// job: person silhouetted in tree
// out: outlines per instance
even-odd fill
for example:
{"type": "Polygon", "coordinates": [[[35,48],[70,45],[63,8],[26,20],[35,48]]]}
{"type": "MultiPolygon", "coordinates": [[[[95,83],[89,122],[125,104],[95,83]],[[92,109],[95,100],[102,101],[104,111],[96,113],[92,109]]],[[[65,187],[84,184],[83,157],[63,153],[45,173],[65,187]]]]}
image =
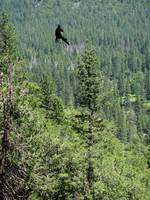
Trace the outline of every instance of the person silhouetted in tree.
{"type": "Polygon", "coordinates": [[[55,36],[56,36],[55,40],[57,43],[59,39],[61,39],[66,43],[69,45],[69,43],[66,38],[63,37],[61,33],[61,32],[65,32],[64,31],[60,26],[59,24],[55,31],[55,36]]]}

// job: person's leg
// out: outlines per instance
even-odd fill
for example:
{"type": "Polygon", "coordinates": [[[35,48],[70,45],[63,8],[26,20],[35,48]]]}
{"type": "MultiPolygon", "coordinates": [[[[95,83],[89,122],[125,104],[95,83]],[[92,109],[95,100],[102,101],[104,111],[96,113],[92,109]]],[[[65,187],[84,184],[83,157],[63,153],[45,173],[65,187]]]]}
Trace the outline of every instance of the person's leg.
{"type": "Polygon", "coordinates": [[[67,43],[69,46],[69,43],[66,38],[65,39],[62,35],[61,38],[65,43],[67,43]]]}
{"type": "Polygon", "coordinates": [[[55,40],[55,42],[58,42],[58,37],[56,37],[55,40]]]}

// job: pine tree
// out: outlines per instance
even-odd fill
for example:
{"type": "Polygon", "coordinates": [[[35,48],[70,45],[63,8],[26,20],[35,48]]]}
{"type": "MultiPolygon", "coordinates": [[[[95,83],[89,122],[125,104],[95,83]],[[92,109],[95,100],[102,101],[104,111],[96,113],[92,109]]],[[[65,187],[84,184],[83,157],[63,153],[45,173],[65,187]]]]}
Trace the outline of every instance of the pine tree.
{"type": "MultiPolygon", "coordinates": [[[[85,135],[86,139],[87,149],[87,171],[86,175],[87,179],[87,189],[90,196],[94,199],[94,189],[93,185],[94,179],[94,169],[92,159],[93,155],[92,154],[92,148],[94,144],[94,134],[93,130],[94,120],[95,114],[98,108],[98,100],[100,84],[100,79],[98,75],[97,68],[98,63],[95,51],[92,47],[88,46],[87,46],[81,56],[79,64],[77,73],[78,81],[78,87],[77,91],[78,93],[77,98],[76,98],[78,106],[82,109],[81,113],[81,120],[84,121],[87,126],[86,130],[83,131],[85,135]]],[[[91,198],[87,194],[87,199],[91,198]]]]}
{"type": "Polygon", "coordinates": [[[44,75],[41,82],[42,96],[42,106],[46,111],[46,118],[50,118],[51,119],[55,122],[57,123],[61,123],[63,121],[64,109],[63,103],[61,99],[55,94],[54,84],[49,80],[48,76],[44,75]]]}

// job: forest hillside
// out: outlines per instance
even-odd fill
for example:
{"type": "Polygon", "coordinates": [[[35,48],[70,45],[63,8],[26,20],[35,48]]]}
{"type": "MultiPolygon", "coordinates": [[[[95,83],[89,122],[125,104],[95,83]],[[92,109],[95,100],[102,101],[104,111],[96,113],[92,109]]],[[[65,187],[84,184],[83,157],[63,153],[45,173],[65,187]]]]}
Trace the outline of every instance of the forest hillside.
{"type": "Polygon", "coordinates": [[[150,200],[150,39],[150,0],[144,0],[54,0],[0,0],[0,200],[114,200],[150,200]],[[67,38],[70,44],[66,45],[63,41],[55,42],[55,30],[59,23],[64,30],[63,36],[67,38]]]}

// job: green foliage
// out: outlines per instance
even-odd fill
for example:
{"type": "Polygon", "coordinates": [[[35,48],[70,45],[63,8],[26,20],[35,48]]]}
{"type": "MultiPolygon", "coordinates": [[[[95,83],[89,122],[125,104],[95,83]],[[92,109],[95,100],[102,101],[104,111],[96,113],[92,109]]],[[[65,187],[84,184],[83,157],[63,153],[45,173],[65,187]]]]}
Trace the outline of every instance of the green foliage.
{"type": "Polygon", "coordinates": [[[98,77],[97,68],[97,60],[95,50],[89,47],[86,47],[84,52],[81,56],[80,62],[78,68],[77,74],[78,80],[77,96],[77,100],[76,100],[80,107],[86,108],[93,111],[97,109],[97,101],[99,93],[100,82],[100,78],[98,77]]]}
{"type": "MultiPolygon", "coordinates": [[[[14,199],[19,199],[18,192],[24,188],[24,196],[21,198],[33,200],[66,199],[70,200],[77,196],[81,199],[93,199],[89,190],[86,176],[87,164],[87,142],[81,133],[81,128],[83,131],[83,125],[87,130],[87,126],[85,123],[81,124],[77,115],[82,115],[82,113],[77,110],[65,110],[64,122],[60,125],[53,124],[51,120],[45,116],[45,108],[41,107],[42,103],[40,87],[35,83],[30,83],[27,79],[19,78],[17,74],[17,80],[21,80],[21,82],[16,82],[15,90],[16,92],[15,98],[20,115],[16,119],[14,125],[15,128],[13,132],[10,136],[10,140],[13,145],[13,151],[10,151],[8,158],[10,163],[17,169],[17,166],[25,174],[17,179],[20,183],[14,193],[14,199]]],[[[149,180],[150,175],[147,163],[149,154],[147,148],[140,144],[138,145],[125,145],[116,138],[116,127],[111,123],[105,120],[94,121],[93,128],[95,138],[95,142],[91,149],[92,155],[92,160],[94,171],[93,187],[94,191],[95,199],[130,200],[131,199],[144,200],[148,200],[149,196],[149,189],[150,185],[149,180]]],[[[9,175],[12,179],[12,169],[10,166],[9,175]]],[[[11,182],[9,188],[12,187],[11,182]]]]}
{"type": "Polygon", "coordinates": [[[63,104],[61,100],[58,96],[54,95],[51,95],[50,102],[50,111],[49,109],[50,113],[49,111],[50,118],[54,120],[56,123],[60,123],[63,122],[64,112],[64,108],[63,104]]]}
{"type": "MultiPolygon", "coordinates": [[[[63,100],[64,105],[73,105],[75,89],[78,84],[76,76],[77,55],[85,45],[87,39],[96,49],[99,63],[96,67],[101,70],[104,78],[110,82],[107,86],[106,91],[110,91],[110,95],[106,98],[103,98],[103,108],[101,111],[108,120],[114,120],[119,129],[118,134],[120,138],[125,139],[127,134],[131,135],[130,128],[124,128],[129,126],[130,122],[126,113],[128,113],[128,109],[135,113],[134,121],[136,121],[137,134],[142,138],[144,133],[149,137],[148,123],[140,123],[141,128],[137,127],[140,120],[141,121],[139,114],[135,110],[137,102],[133,102],[131,96],[138,96],[145,102],[149,100],[150,86],[150,63],[149,55],[150,51],[149,33],[150,31],[149,21],[150,17],[150,13],[148,9],[150,5],[149,1],[145,0],[141,1],[116,0],[108,2],[96,0],[92,1],[80,1],[66,0],[62,2],[59,0],[43,0],[39,1],[31,0],[26,1],[22,0],[9,1],[1,0],[0,5],[1,10],[5,10],[9,12],[13,23],[15,24],[17,33],[17,41],[20,53],[25,58],[26,62],[22,70],[32,73],[32,77],[39,82],[44,73],[48,75],[49,79],[55,83],[57,95],[63,100]],[[72,44],[67,48],[64,43],[54,44],[54,32],[57,24],[61,24],[65,30],[64,34],[72,44]],[[120,118],[125,123],[120,126],[121,122],[120,118]]],[[[141,107],[143,118],[149,118],[148,112],[141,107]]]]}
{"type": "Polygon", "coordinates": [[[13,61],[16,56],[16,37],[14,29],[14,27],[11,23],[10,25],[8,17],[5,13],[0,13],[0,68],[5,72],[6,72],[8,68],[8,64],[9,64],[13,61]]]}
{"type": "Polygon", "coordinates": [[[42,107],[46,109],[46,114],[47,118],[50,118],[57,123],[61,123],[63,121],[64,109],[63,103],[61,99],[56,95],[54,91],[54,87],[52,83],[49,80],[47,76],[43,76],[42,83],[41,81],[42,97],[42,107]]]}
{"type": "MultiPolygon", "coordinates": [[[[15,77],[13,81],[13,97],[11,118],[12,124],[9,136],[10,145],[8,151],[5,174],[0,179],[0,199],[25,200],[70,200],[74,199],[89,200],[149,200],[150,194],[150,136],[149,113],[150,76],[149,69],[150,64],[149,54],[150,50],[149,35],[149,1],[145,0],[141,1],[117,0],[107,2],[96,0],[78,1],[68,0],[64,1],[56,0],[29,1],[23,0],[0,0],[0,6],[1,10],[11,10],[10,16],[16,27],[19,52],[25,61],[23,68],[16,66],[15,77]],[[62,24],[71,44],[68,48],[62,43],[55,45],[52,33],[58,23],[62,24]],[[86,40],[90,40],[96,50],[88,46],[82,52],[79,63],[77,65],[77,55],[84,46],[86,40]],[[74,108],[74,93],[77,88],[76,99],[76,108],[74,108]],[[28,71],[28,76],[23,73],[28,71]]],[[[1,13],[0,18],[0,71],[5,72],[6,78],[9,61],[16,63],[16,43],[14,29],[10,24],[7,15],[1,13]]],[[[8,86],[4,78],[0,89],[6,94],[8,86]]],[[[0,101],[0,124],[2,125],[2,107],[0,101]]],[[[0,126],[0,140],[2,133],[2,126],[0,126]]]]}
{"type": "Polygon", "coordinates": [[[38,155],[36,155],[36,163],[34,166],[33,171],[31,175],[32,181],[34,181],[35,186],[34,187],[34,191],[43,199],[72,199],[75,191],[83,187],[84,170],[83,165],[84,167],[84,148],[80,146],[81,142],[80,138],[74,133],[66,128],[67,127],[61,128],[49,127],[49,132],[42,135],[37,136],[35,142],[36,140],[36,146],[38,151],[38,155]]]}

